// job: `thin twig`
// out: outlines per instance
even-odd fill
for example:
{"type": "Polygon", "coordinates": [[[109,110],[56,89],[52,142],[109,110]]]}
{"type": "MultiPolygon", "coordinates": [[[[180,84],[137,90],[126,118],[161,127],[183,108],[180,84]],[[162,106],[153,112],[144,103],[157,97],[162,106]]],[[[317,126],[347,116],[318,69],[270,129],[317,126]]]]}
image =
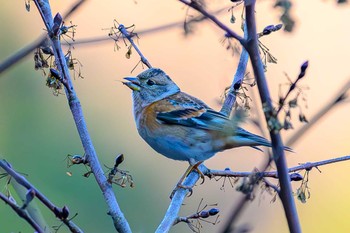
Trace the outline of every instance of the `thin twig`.
{"type": "Polygon", "coordinates": [[[35,195],[47,208],[54,213],[56,217],[60,219],[71,231],[71,232],[78,233],[82,233],[83,231],[75,224],[72,221],[61,217],[65,214],[62,213],[62,209],[53,204],[52,202],[37,189],[30,183],[26,180],[26,178],[21,175],[11,168],[11,167],[6,161],[2,160],[0,160],[0,167],[6,171],[16,182],[24,187],[28,190],[33,190],[35,194],[35,195]]]}
{"type": "Polygon", "coordinates": [[[196,1],[188,0],[178,0],[181,2],[196,10],[208,18],[213,22],[219,27],[225,31],[227,37],[231,37],[237,39],[247,50],[246,45],[247,47],[246,41],[244,38],[236,33],[227,26],[224,24],[213,15],[204,9],[203,7],[196,3],[196,1]]]}
{"type": "Polygon", "coordinates": [[[294,82],[292,82],[287,92],[283,98],[279,100],[279,106],[275,114],[276,118],[277,117],[279,113],[282,109],[287,99],[292,92],[297,86],[297,84],[305,75],[306,70],[308,66],[308,61],[307,61],[302,64],[300,72],[297,78],[294,82]]]}
{"type": "MultiPolygon", "coordinates": [[[[45,34],[44,34],[40,36],[33,42],[21,49],[17,52],[13,54],[4,61],[5,62],[0,63],[0,74],[29,55],[33,50],[37,48],[44,43],[47,37],[45,32],[45,34]]],[[[85,1],[86,3],[86,0],[80,0],[73,4],[68,11],[64,14],[63,15],[63,19],[65,19],[72,15],[85,1]]]]}
{"type": "Polygon", "coordinates": [[[18,216],[24,219],[29,223],[36,232],[40,233],[44,233],[46,232],[42,229],[40,227],[28,214],[26,210],[21,208],[18,206],[8,198],[2,193],[0,191],[0,199],[1,199],[7,204],[16,212],[18,216]]]}
{"type": "MultiPolygon", "coordinates": [[[[253,172],[237,172],[229,170],[207,170],[204,174],[209,177],[217,176],[230,177],[248,177],[254,174],[257,174],[262,177],[276,178],[277,180],[278,176],[278,172],[276,171],[253,172]]],[[[350,160],[350,155],[346,155],[348,156],[344,156],[331,159],[314,162],[308,162],[294,167],[288,168],[288,173],[292,173],[297,172],[303,170],[310,170],[314,168],[334,163],[350,160]]]]}
{"type": "Polygon", "coordinates": [[[55,32],[53,26],[57,27],[57,24],[61,24],[59,14],[55,15],[56,23],[54,25],[49,2],[46,0],[34,0],[35,4],[40,8],[43,4],[42,10],[45,16],[43,18],[47,23],[44,24],[48,26],[47,30],[50,38],[55,58],[56,65],[62,81],[66,85],[64,85],[69,105],[71,111],[87,158],[89,165],[100,188],[104,196],[106,202],[109,209],[108,214],[112,217],[114,225],[117,231],[122,232],[131,232],[130,227],[119,206],[113,191],[111,184],[109,184],[102,168],[98,160],[97,154],[94,147],[85,121],[80,102],[74,88],[62,49],[59,37],[55,32]]]}
{"type": "Polygon", "coordinates": [[[118,28],[118,30],[122,33],[125,38],[127,38],[132,46],[136,50],[140,57],[143,64],[145,64],[148,68],[152,68],[152,66],[147,59],[142,53],[138,47],[135,43],[132,38],[132,34],[128,32],[123,24],[120,24],[118,28]]]}
{"type": "MultiPolygon", "coordinates": [[[[45,42],[46,38],[46,34],[42,35],[33,42],[24,47],[17,52],[13,54],[2,62],[0,64],[0,75],[6,70],[29,55],[33,50],[37,48],[45,42]]],[[[176,22],[167,24],[138,31],[135,32],[135,34],[140,35],[145,35],[175,28],[176,27],[183,27],[183,21],[176,22]]],[[[81,45],[88,45],[93,43],[97,43],[110,42],[110,37],[106,36],[102,36],[98,37],[92,37],[80,39],[70,42],[70,46],[81,45]]],[[[78,7],[80,7],[81,3],[86,2],[86,0],[80,0],[75,4],[73,5],[67,13],[63,15],[64,20],[69,17],[78,7]]],[[[216,15],[226,11],[227,7],[222,8],[212,12],[211,14],[216,15]]],[[[62,45],[68,45],[68,43],[62,43],[62,45]]]]}
{"type": "Polygon", "coordinates": [[[250,183],[253,185],[251,192],[246,194],[239,197],[235,201],[235,205],[231,210],[231,211],[226,220],[226,222],[222,228],[223,229],[218,232],[227,233],[231,233],[232,231],[232,227],[238,219],[238,218],[243,211],[247,205],[247,203],[251,200],[251,196],[254,191],[255,186],[258,184],[260,179],[264,177],[265,176],[263,176],[265,172],[269,167],[272,161],[271,157],[268,157],[268,158],[264,163],[259,170],[263,172],[255,176],[257,168],[256,170],[255,168],[252,172],[251,171],[248,177],[251,177],[250,183]]]}
{"type": "Polygon", "coordinates": [[[296,143],[301,137],[303,135],[310,129],[314,126],[316,122],[317,122],[328,113],[336,106],[340,105],[339,104],[344,102],[344,101],[347,97],[347,92],[350,88],[350,80],[348,80],[345,85],[342,85],[339,91],[335,92],[337,93],[335,97],[326,105],[311,118],[307,124],[305,124],[293,134],[293,136],[287,140],[286,145],[290,146],[296,143]]]}

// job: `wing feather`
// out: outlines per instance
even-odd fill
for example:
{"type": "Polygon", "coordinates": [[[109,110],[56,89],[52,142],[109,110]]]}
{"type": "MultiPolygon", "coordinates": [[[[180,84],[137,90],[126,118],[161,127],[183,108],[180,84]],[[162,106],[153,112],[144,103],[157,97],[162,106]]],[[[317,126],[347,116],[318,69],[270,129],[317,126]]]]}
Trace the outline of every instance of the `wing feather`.
{"type": "Polygon", "coordinates": [[[201,101],[191,96],[187,95],[181,95],[181,98],[174,99],[174,96],[169,102],[174,106],[176,106],[175,110],[171,111],[167,111],[157,112],[157,119],[166,124],[175,124],[202,129],[209,130],[221,131],[225,131],[233,127],[232,122],[225,115],[210,108],[201,101]]]}

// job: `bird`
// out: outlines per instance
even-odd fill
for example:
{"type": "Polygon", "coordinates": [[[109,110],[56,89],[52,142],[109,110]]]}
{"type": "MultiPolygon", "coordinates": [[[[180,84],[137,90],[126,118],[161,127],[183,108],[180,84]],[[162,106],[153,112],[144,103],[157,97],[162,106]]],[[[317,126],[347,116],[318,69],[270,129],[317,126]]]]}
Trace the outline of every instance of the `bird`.
{"type": "MultiPolygon", "coordinates": [[[[249,132],[240,127],[231,119],[227,116],[211,108],[201,100],[186,93],[181,91],[177,84],[162,70],[158,68],[150,68],[138,74],[136,77],[125,77],[123,84],[132,89],[133,105],[133,112],[136,125],[139,134],[154,150],[168,158],[175,160],[188,161],[190,165],[184,176],[195,169],[198,171],[198,165],[215,155],[218,152],[237,147],[248,146],[255,148],[259,146],[271,147],[271,143],[263,137],[249,132]]],[[[285,146],[285,150],[291,150],[291,149],[285,146]]],[[[178,185],[181,186],[181,178],[178,185]]],[[[200,174],[203,178],[204,174],[200,174]]]]}

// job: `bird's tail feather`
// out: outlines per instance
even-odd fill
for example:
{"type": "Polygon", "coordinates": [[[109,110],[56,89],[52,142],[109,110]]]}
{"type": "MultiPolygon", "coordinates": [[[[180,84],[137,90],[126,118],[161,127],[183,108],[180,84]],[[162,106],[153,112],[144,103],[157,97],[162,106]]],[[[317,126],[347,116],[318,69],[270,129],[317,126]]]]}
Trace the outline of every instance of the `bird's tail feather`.
{"type": "MultiPolygon", "coordinates": [[[[245,130],[243,128],[237,127],[236,132],[233,138],[241,143],[242,143],[242,145],[250,146],[253,148],[262,151],[256,146],[261,146],[272,147],[271,142],[266,139],[265,138],[258,135],[256,135],[245,130]]],[[[291,152],[295,152],[289,147],[285,146],[284,149],[285,150],[291,152]]]]}

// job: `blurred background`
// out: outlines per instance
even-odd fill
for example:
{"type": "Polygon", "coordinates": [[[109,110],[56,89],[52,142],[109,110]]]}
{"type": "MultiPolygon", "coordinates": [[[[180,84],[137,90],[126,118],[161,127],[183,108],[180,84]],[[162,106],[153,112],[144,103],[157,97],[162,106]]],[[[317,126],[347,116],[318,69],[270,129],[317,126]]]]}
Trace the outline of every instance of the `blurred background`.
{"type": "MultiPolygon", "coordinates": [[[[10,162],[17,171],[27,174],[27,179],[58,206],[68,205],[71,215],[79,213],[74,222],[87,232],[115,232],[112,222],[106,214],[107,209],[99,189],[93,177],[85,178],[81,175],[87,172],[83,165],[67,168],[66,154],[83,154],[82,146],[64,95],[54,96],[51,89],[46,86],[42,72],[34,70],[33,52],[31,55],[0,75],[0,156],[10,162]],[[66,171],[72,172],[72,176],[67,176],[66,171]]],[[[169,195],[177,181],[187,167],[187,163],[169,160],[153,151],[138,135],[133,118],[131,92],[120,82],[124,76],[136,75],[143,70],[140,65],[130,74],[140,58],[133,52],[129,60],[125,56],[127,49],[121,40],[121,50],[114,52],[114,42],[110,40],[100,43],[74,45],[73,54],[82,64],[81,71],[84,78],[75,77],[74,84],[81,102],[91,136],[102,164],[112,167],[115,156],[120,153],[124,153],[125,161],[120,167],[131,172],[135,182],[135,188],[113,187],[119,203],[134,232],[153,232],[160,222],[169,204],[169,195]]],[[[201,99],[216,110],[221,109],[220,101],[226,87],[230,85],[240,55],[232,55],[221,42],[225,34],[209,21],[195,26],[192,34],[185,36],[181,22],[185,20],[187,7],[176,1],[142,0],[116,1],[106,0],[102,1],[88,1],[67,20],[77,25],[75,39],[79,41],[86,38],[107,36],[114,19],[127,26],[135,24],[135,32],[152,28],[170,23],[179,22],[179,26],[157,32],[139,35],[139,47],[153,66],[163,68],[184,91],[201,99]]],[[[272,97],[278,102],[279,85],[288,83],[285,72],[294,80],[299,73],[300,65],[307,59],[310,63],[306,76],[300,85],[310,89],[305,91],[307,102],[307,108],[301,103],[305,115],[309,119],[334,97],[339,89],[350,79],[349,57],[350,51],[350,32],[349,28],[350,10],[348,5],[338,6],[335,1],[293,1],[292,17],[297,21],[292,34],[281,31],[262,38],[262,42],[278,60],[277,64],[269,64],[266,73],[272,97]]],[[[321,173],[314,168],[309,176],[310,199],[304,204],[296,200],[299,215],[304,232],[349,232],[350,189],[347,184],[350,173],[350,162],[344,162],[320,167],[321,173]]],[[[293,146],[295,154],[287,153],[288,166],[295,166],[301,163],[317,161],[348,155],[350,150],[349,104],[345,102],[335,108],[323,118],[293,146]]],[[[27,45],[44,33],[44,25],[32,1],[30,13],[25,10],[25,1],[3,1],[0,10],[0,62],[27,45]]],[[[206,179],[205,184],[195,187],[193,196],[186,199],[180,216],[190,215],[196,211],[201,200],[206,204],[216,204],[220,211],[219,224],[202,223],[201,232],[219,232],[240,194],[226,182],[222,189],[223,180],[218,181],[206,179]]],[[[238,225],[247,227],[253,232],[289,232],[280,200],[272,202],[273,195],[257,190],[255,199],[248,206],[241,216],[238,225]]],[[[266,158],[265,154],[249,148],[242,148],[219,153],[205,163],[211,169],[222,169],[229,167],[235,171],[250,171],[255,167],[259,167],[266,158]]],[[[0,202],[0,233],[34,231],[6,205],[0,202]]],[[[280,10],[273,8],[275,1],[258,1],[256,11],[258,32],[266,26],[279,23],[280,10]]],[[[230,1],[215,0],[208,5],[209,9],[215,10],[227,7],[218,17],[241,34],[239,21],[242,8],[238,7],[233,11],[238,23],[231,24],[230,1]]],[[[257,119],[262,113],[256,86],[249,89],[252,100],[250,117],[257,119]]],[[[75,1],[51,1],[53,14],[66,11],[75,1]]],[[[298,108],[292,114],[292,120],[295,130],[283,131],[283,139],[287,141],[302,124],[298,122],[298,108]]],[[[39,205],[50,226],[61,224],[45,208],[39,205]]],[[[185,224],[177,224],[171,232],[192,232],[185,224]]],[[[253,132],[261,134],[259,130],[248,122],[244,127],[253,132]]],[[[301,183],[293,183],[293,191],[299,187],[301,183]]],[[[63,225],[59,232],[69,232],[63,225]]],[[[189,15],[197,15],[191,9],[189,15]]],[[[5,190],[3,179],[1,190],[5,190]]]]}

